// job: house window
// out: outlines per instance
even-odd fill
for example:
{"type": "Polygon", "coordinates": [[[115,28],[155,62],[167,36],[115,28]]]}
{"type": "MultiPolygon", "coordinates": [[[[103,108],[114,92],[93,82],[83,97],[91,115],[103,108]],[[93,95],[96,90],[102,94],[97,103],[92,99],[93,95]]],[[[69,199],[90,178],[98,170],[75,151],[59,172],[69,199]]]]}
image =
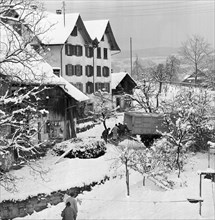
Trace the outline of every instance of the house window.
{"type": "Polygon", "coordinates": [[[100,77],[101,77],[101,66],[97,66],[97,76],[100,77]]]}
{"type": "Polygon", "coordinates": [[[80,45],[76,45],[76,48],[75,53],[76,51],[75,55],[78,56],[82,56],[82,46],[80,45]]]}
{"type": "Polygon", "coordinates": [[[83,84],[81,83],[76,83],[75,86],[77,88],[81,91],[83,92],[83,84]]]}
{"type": "Polygon", "coordinates": [[[67,56],[71,56],[75,54],[75,46],[71,44],[66,44],[65,47],[65,53],[67,56]]]}
{"type": "Polygon", "coordinates": [[[71,36],[77,36],[78,35],[77,26],[75,26],[71,34],[71,36]]]}
{"type": "Polygon", "coordinates": [[[74,75],[74,66],[71,64],[67,64],[66,67],[66,75],[70,76],[74,75]]]}
{"type": "Polygon", "coordinates": [[[103,70],[103,75],[104,77],[108,77],[110,75],[109,70],[109,68],[105,66],[104,65],[102,72],[103,70]]]}
{"type": "Polygon", "coordinates": [[[110,91],[110,83],[104,83],[104,87],[103,87],[105,90],[106,91],[109,93],[110,91]]]}
{"type": "Polygon", "coordinates": [[[58,69],[53,69],[53,73],[57,76],[60,77],[60,68],[56,68],[58,69]]]}
{"type": "Polygon", "coordinates": [[[108,48],[104,48],[104,59],[107,59],[108,58],[107,49],[108,48]]]}
{"type": "Polygon", "coordinates": [[[96,83],[95,84],[95,90],[98,91],[98,90],[102,90],[102,83],[98,82],[96,83]]]}
{"type": "Polygon", "coordinates": [[[93,48],[88,46],[86,46],[85,49],[85,56],[90,58],[93,57],[93,48]]]}
{"type": "Polygon", "coordinates": [[[77,56],[82,56],[82,47],[83,46],[79,45],[66,44],[65,47],[65,54],[68,56],[76,55],[77,56]]]}
{"type": "Polygon", "coordinates": [[[89,65],[87,65],[85,71],[86,76],[90,77],[94,75],[93,70],[93,66],[89,65]]]}
{"type": "Polygon", "coordinates": [[[89,94],[93,93],[94,91],[94,87],[92,82],[87,82],[86,85],[86,93],[89,94]]]}
{"type": "Polygon", "coordinates": [[[75,68],[75,75],[77,76],[81,76],[82,74],[82,66],[80,65],[76,65],[75,68]]]}
{"type": "Polygon", "coordinates": [[[97,49],[97,58],[101,58],[101,48],[99,46],[97,49]]]}

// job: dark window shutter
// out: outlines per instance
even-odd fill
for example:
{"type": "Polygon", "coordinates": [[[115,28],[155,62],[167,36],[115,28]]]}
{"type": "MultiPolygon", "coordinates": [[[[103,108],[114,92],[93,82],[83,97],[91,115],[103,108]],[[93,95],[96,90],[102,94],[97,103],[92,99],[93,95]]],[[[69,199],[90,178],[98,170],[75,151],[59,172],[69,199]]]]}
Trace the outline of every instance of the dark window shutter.
{"type": "Polygon", "coordinates": [[[67,43],[65,46],[65,54],[68,55],[69,53],[69,45],[67,43]]]}
{"type": "Polygon", "coordinates": [[[95,83],[95,91],[98,91],[98,83],[95,83]]]}
{"type": "Polygon", "coordinates": [[[90,90],[92,94],[94,91],[94,84],[92,82],[90,85],[90,90]]]}
{"type": "Polygon", "coordinates": [[[90,76],[93,76],[94,75],[93,66],[89,66],[90,68],[90,76]]]}
{"type": "Polygon", "coordinates": [[[76,55],[76,46],[74,45],[70,45],[70,56],[75,55],[76,55]]]}
{"type": "Polygon", "coordinates": [[[65,74],[68,75],[68,65],[66,65],[65,68],[65,74]]]}
{"type": "Polygon", "coordinates": [[[90,57],[93,57],[93,49],[94,48],[90,47],[90,57]]]}
{"type": "Polygon", "coordinates": [[[82,66],[80,65],[76,65],[75,68],[75,75],[77,76],[81,76],[82,74],[82,66]]]}
{"type": "Polygon", "coordinates": [[[83,93],[83,85],[84,84],[80,83],[80,89],[83,93]]]}

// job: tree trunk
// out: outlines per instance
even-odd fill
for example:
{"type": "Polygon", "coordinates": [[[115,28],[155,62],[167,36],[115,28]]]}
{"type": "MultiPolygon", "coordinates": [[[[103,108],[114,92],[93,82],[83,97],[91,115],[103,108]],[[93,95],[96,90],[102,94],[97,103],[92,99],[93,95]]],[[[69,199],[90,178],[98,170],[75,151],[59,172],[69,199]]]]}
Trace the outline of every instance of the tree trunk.
{"type": "Polygon", "coordinates": [[[176,161],[178,166],[179,171],[178,175],[178,179],[180,176],[181,169],[180,164],[180,160],[179,162],[180,156],[180,145],[179,143],[177,150],[177,157],[176,161]]]}
{"type": "Polygon", "coordinates": [[[143,177],[143,186],[145,186],[145,179],[146,179],[144,174],[143,177]]]}
{"type": "Polygon", "coordinates": [[[127,192],[127,196],[131,195],[130,194],[129,183],[129,175],[128,164],[126,163],[128,163],[127,159],[125,163],[126,173],[126,180],[127,192]]]}

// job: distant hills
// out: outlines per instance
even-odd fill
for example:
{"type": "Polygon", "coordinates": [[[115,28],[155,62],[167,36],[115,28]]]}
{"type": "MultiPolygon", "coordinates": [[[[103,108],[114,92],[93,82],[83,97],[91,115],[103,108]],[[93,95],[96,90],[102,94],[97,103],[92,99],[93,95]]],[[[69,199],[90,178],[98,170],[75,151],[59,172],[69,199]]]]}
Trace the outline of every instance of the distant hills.
{"type": "MultiPolygon", "coordinates": [[[[147,64],[151,62],[151,61],[158,64],[161,63],[165,62],[166,58],[170,55],[177,54],[179,48],[167,47],[158,47],[154,48],[150,48],[134,50],[132,52],[132,58],[133,64],[136,59],[137,56],[140,62],[144,62],[144,64],[147,64]]],[[[112,68],[113,72],[118,72],[123,71],[130,72],[130,51],[126,50],[128,51],[122,51],[118,54],[112,56],[112,68]]]]}
{"type": "MultiPolygon", "coordinates": [[[[132,50],[132,57],[137,57],[137,56],[142,58],[153,57],[166,57],[170,55],[175,54],[178,52],[179,48],[169,47],[156,47],[154,48],[148,48],[142,49],[132,50]]],[[[114,56],[114,59],[121,59],[130,58],[130,51],[128,50],[122,50],[120,53],[114,56]]]]}

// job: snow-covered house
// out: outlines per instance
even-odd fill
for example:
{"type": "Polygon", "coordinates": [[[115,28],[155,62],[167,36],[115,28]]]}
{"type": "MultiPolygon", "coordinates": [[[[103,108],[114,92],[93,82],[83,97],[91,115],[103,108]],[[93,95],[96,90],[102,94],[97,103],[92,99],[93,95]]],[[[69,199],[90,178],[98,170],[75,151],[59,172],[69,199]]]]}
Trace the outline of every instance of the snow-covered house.
{"type": "Polygon", "coordinates": [[[91,82],[93,83],[94,89],[92,90],[96,91],[104,89],[109,93],[111,93],[111,87],[110,89],[111,79],[111,57],[113,52],[116,53],[116,51],[120,52],[120,49],[115,39],[109,20],[92,20],[90,21],[84,21],[84,24],[90,36],[94,43],[94,48],[93,46],[92,52],[93,70],[94,74],[91,82]]]}
{"type": "Polygon", "coordinates": [[[131,106],[131,100],[127,97],[122,95],[128,94],[132,95],[133,94],[133,90],[137,85],[134,79],[126,72],[120,72],[118,73],[111,73],[111,83],[112,99],[115,107],[119,106],[121,111],[122,110],[125,109],[131,106]]]}
{"type": "Polygon", "coordinates": [[[117,44],[111,28],[109,20],[82,21],[81,15],[77,13],[65,14],[58,14],[46,12],[44,19],[40,22],[43,27],[47,27],[47,31],[38,36],[41,44],[46,46],[48,49],[44,58],[53,68],[55,74],[61,76],[74,85],[80,90],[87,94],[91,94],[103,88],[110,93],[111,53],[113,51],[121,51],[117,44]]]}
{"type": "MultiPolygon", "coordinates": [[[[49,88],[46,92],[46,98],[44,108],[49,111],[48,118],[43,118],[38,123],[38,129],[40,132],[37,138],[41,141],[51,139],[57,139],[64,140],[76,136],[75,127],[75,119],[77,116],[77,110],[80,103],[89,100],[87,96],[62,77],[56,76],[53,72],[53,68],[34,50],[28,44],[26,47],[24,39],[17,34],[11,26],[7,25],[0,25],[1,38],[0,42],[1,50],[1,55],[0,76],[2,76],[0,82],[0,88],[4,81],[5,78],[9,79],[8,87],[11,93],[13,92],[22,86],[28,86],[30,87],[39,85],[43,85],[49,88]],[[17,50],[23,52],[15,53],[15,52],[17,50]],[[46,126],[42,126],[44,122],[46,126]],[[8,55],[10,59],[7,59],[8,55]]],[[[6,92],[5,84],[4,82],[4,87],[6,92]]],[[[4,97],[4,94],[0,95],[4,97]]]]}

